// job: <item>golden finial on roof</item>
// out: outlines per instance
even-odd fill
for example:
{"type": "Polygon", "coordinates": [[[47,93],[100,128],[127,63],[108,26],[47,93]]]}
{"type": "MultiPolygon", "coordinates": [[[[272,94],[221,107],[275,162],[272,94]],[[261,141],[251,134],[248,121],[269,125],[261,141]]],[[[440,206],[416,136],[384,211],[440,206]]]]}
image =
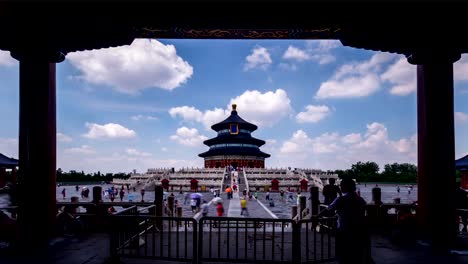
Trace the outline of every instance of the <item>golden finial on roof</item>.
{"type": "Polygon", "coordinates": [[[236,111],[237,104],[236,106],[236,104],[232,104],[232,111],[236,111]]]}

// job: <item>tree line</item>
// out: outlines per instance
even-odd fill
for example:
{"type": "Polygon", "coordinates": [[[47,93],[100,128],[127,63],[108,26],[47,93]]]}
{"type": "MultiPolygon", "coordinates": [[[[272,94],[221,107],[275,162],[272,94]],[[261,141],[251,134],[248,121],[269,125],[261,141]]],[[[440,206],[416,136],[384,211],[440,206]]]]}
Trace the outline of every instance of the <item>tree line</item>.
{"type": "Polygon", "coordinates": [[[58,168],[56,176],[56,181],[59,182],[111,182],[114,178],[118,178],[127,179],[130,177],[130,173],[106,173],[104,174],[99,171],[95,173],[84,173],[84,171],[79,172],[74,170],[70,170],[69,172],[65,172],[60,168],[58,168]]]}
{"type": "Polygon", "coordinates": [[[336,170],[334,171],[340,179],[346,178],[350,178],[354,179],[358,182],[378,182],[401,183],[413,183],[417,182],[417,166],[413,164],[407,163],[400,163],[386,164],[383,171],[379,172],[380,170],[379,165],[375,162],[368,161],[366,162],[359,162],[352,164],[350,169],[342,170],[336,170]]]}

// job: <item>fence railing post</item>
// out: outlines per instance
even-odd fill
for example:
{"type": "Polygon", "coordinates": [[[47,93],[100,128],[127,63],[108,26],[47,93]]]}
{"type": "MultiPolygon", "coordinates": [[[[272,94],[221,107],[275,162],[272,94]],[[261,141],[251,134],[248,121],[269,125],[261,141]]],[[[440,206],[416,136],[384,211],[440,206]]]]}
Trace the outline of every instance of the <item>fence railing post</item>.
{"type": "Polygon", "coordinates": [[[109,222],[110,226],[109,231],[110,244],[109,242],[110,248],[110,253],[108,261],[108,263],[119,263],[120,259],[117,252],[118,242],[118,229],[116,228],[117,224],[114,222],[118,219],[115,218],[110,221],[109,222]]]}
{"type": "MultiPolygon", "coordinates": [[[[198,245],[197,243],[198,251],[197,258],[197,263],[200,264],[202,263],[203,249],[203,227],[204,221],[203,216],[198,222],[198,233],[197,231],[198,239],[198,245]]],[[[195,230],[195,225],[194,228],[195,230]]]]}
{"type": "Polygon", "coordinates": [[[301,239],[300,235],[301,223],[299,222],[292,222],[292,259],[294,264],[300,264],[301,262],[301,239]]]}

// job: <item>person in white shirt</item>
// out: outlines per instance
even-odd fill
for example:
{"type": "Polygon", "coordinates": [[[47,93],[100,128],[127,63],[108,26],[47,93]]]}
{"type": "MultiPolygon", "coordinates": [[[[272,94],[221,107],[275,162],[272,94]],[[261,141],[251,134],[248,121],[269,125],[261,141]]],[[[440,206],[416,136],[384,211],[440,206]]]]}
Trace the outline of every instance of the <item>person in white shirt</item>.
{"type": "Polygon", "coordinates": [[[208,212],[209,206],[205,200],[203,200],[203,202],[201,206],[202,214],[202,216],[207,216],[208,214],[208,212]]]}

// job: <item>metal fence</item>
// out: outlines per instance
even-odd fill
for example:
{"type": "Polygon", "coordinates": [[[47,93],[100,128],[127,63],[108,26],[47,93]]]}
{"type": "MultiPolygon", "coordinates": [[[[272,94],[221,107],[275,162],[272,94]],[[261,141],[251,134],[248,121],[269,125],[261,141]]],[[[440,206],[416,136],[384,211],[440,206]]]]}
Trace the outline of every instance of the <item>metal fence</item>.
{"type": "Polygon", "coordinates": [[[111,220],[112,228],[110,239],[111,253],[112,257],[163,259],[196,263],[208,262],[287,263],[321,263],[335,260],[335,240],[334,236],[335,218],[323,218],[296,222],[290,219],[239,218],[225,217],[202,217],[198,222],[192,218],[164,217],[129,215],[114,215],[111,220]]]}
{"type": "Polygon", "coordinates": [[[112,216],[112,230],[110,236],[110,253],[113,258],[123,257],[134,258],[164,259],[168,260],[197,262],[197,225],[195,219],[191,218],[167,217],[141,216],[123,215],[112,216]]]}

